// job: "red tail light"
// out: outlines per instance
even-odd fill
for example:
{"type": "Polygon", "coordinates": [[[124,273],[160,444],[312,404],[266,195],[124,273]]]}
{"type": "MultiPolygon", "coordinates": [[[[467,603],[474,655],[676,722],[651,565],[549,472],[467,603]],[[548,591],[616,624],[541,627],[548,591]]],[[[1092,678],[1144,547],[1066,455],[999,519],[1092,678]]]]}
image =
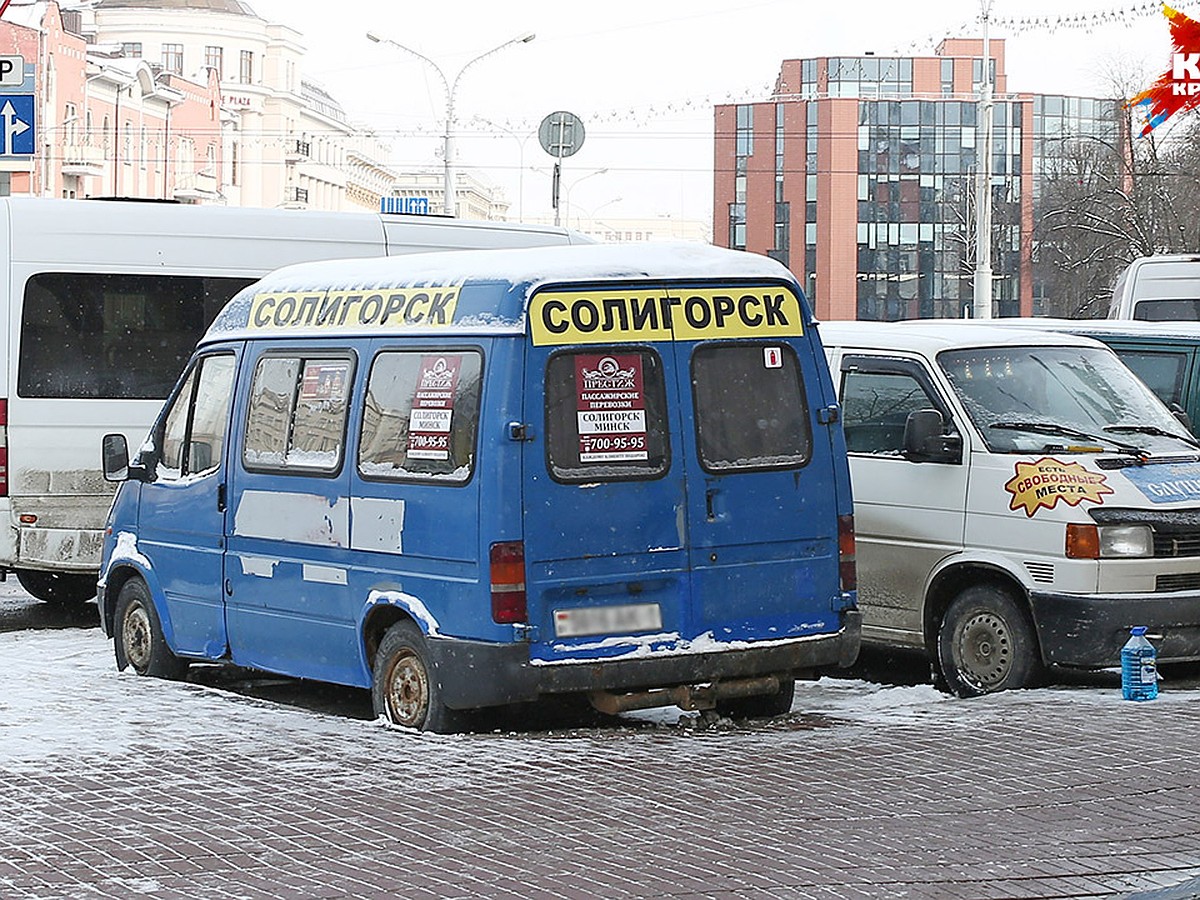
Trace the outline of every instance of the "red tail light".
{"type": "Polygon", "coordinates": [[[852,515],[838,516],[839,569],[841,586],[842,591],[848,591],[856,589],[857,581],[856,571],[854,519],[852,515]]]}
{"type": "Polygon", "coordinates": [[[517,541],[492,544],[489,552],[492,617],[495,622],[501,624],[525,623],[527,618],[523,542],[517,541]]]}
{"type": "Polygon", "coordinates": [[[8,468],[7,445],[7,399],[0,399],[0,497],[8,497],[8,468]]]}

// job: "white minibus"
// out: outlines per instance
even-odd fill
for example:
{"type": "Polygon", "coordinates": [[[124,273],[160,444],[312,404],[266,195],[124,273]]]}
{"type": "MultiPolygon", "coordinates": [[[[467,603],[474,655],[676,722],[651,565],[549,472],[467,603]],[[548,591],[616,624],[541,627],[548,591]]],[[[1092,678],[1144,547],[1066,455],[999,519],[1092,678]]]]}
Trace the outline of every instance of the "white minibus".
{"type": "Polygon", "coordinates": [[[97,447],[103,433],[118,431],[139,445],[207,324],[234,294],[269,271],[291,263],[337,257],[375,257],[421,251],[535,246],[589,241],[564,229],[414,216],[193,206],[162,202],[0,198],[0,272],[7,336],[0,348],[0,573],[15,572],[23,587],[40,600],[82,603],[95,595],[103,523],[113,495],[101,474],[97,447]]]}

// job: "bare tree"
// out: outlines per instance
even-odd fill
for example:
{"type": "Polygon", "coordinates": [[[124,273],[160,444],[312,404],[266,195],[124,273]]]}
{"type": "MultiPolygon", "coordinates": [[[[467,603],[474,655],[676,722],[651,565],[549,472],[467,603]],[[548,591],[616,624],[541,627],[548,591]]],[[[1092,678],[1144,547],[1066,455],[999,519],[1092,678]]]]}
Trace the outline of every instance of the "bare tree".
{"type": "MultiPolygon", "coordinates": [[[[1096,317],[1106,315],[1114,279],[1133,258],[1158,253],[1200,251],[1200,118],[1182,113],[1145,136],[1140,136],[1143,122],[1137,110],[1125,107],[1113,136],[1077,135],[1042,136],[1044,148],[1035,180],[1034,271],[1045,297],[1044,310],[1047,314],[1070,317],[1096,317]]],[[[1127,62],[1115,61],[1103,73],[1116,96],[1132,96],[1147,77],[1127,62]]]]}

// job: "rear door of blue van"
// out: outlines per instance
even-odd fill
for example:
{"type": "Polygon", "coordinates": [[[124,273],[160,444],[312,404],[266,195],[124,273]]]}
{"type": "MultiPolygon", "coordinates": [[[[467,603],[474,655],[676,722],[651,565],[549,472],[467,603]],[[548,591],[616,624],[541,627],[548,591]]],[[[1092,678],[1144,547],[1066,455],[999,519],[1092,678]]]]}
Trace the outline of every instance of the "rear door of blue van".
{"type": "Polygon", "coordinates": [[[684,468],[678,460],[679,400],[674,355],[669,343],[629,342],[571,346],[536,346],[529,349],[526,368],[526,421],[533,424],[534,434],[524,445],[524,543],[528,621],[534,628],[531,657],[552,660],[578,655],[609,656],[629,652],[629,646],[602,647],[596,641],[611,635],[636,635],[635,641],[650,642],[657,636],[688,632],[689,618],[684,468]]]}
{"type": "Polygon", "coordinates": [[[823,396],[829,380],[803,326],[799,299],[784,286],[691,285],[624,285],[540,291],[530,302],[531,339],[526,376],[527,420],[538,421],[538,399],[545,396],[544,439],[527,442],[525,460],[525,546],[529,622],[538,628],[532,655],[544,659],[613,656],[711,641],[780,640],[839,628],[838,493],[829,428],[817,422],[832,399],[823,396]]]}
{"type": "Polygon", "coordinates": [[[806,337],[795,339],[676,342],[678,389],[682,417],[680,459],[688,487],[687,517],[692,594],[692,631],[723,641],[797,637],[836,630],[840,621],[837,500],[829,425],[817,421],[826,415],[817,360],[806,337]]]}

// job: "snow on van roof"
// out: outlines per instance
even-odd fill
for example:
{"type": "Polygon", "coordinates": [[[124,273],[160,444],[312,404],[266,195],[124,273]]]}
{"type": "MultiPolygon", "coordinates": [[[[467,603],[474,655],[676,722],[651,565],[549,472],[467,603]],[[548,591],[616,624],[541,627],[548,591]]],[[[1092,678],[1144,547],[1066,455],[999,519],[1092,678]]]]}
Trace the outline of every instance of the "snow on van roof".
{"type": "MultiPolygon", "coordinates": [[[[404,289],[453,290],[460,286],[454,330],[514,333],[524,329],[525,304],[532,289],[544,284],[581,284],[602,281],[652,282],[689,280],[704,281],[731,279],[795,283],[787,267],[765,256],[696,243],[664,242],[654,243],[571,245],[528,248],[450,251],[371,258],[338,259],[290,265],[270,273],[235,296],[211,325],[203,340],[227,340],[251,329],[250,314],[255,298],[267,295],[296,298],[293,305],[308,302],[315,310],[320,299],[404,289]]],[[[414,326],[408,334],[430,330],[414,326]]]]}
{"type": "Polygon", "coordinates": [[[1117,319],[1078,319],[1027,317],[991,320],[996,324],[1011,327],[1030,328],[1087,335],[1118,336],[1136,338],[1160,338],[1191,340],[1200,339],[1200,322],[1189,320],[1174,320],[1168,321],[1117,319]]]}
{"type": "Polygon", "coordinates": [[[992,320],[923,319],[894,322],[855,321],[829,321],[820,323],[819,330],[823,344],[828,347],[901,350],[910,350],[930,357],[948,348],[1041,344],[1046,345],[1099,345],[1091,338],[1069,333],[992,324],[992,320]]]}

